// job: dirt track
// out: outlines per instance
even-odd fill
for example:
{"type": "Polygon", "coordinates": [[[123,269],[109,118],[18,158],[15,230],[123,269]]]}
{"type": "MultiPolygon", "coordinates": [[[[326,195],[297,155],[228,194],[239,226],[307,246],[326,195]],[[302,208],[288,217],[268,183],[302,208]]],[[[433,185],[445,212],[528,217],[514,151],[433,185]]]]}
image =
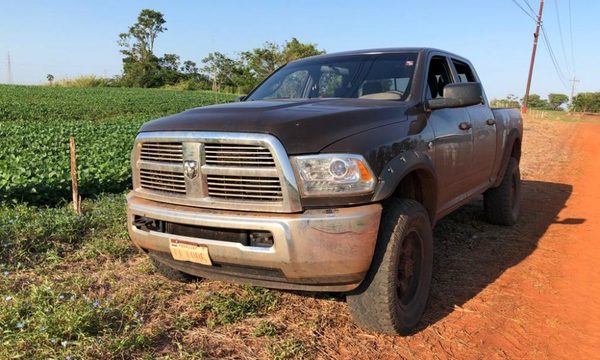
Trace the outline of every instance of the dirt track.
{"type": "Polygon", "coordinates": [[[552,123],[547,127],[541,120],[526,119],[526,137],[523,148],[522,170],[524,181],[523,215],[518,225],[512,229],[488,226],[480,221],[480,204],[473,204],[440,223],[436,231],[438,245],[437,262],[432,301],[427,312],[423,330],[409,338],[379,338],[379,350],[363,352],[367,357],[382,357],[392,356],[434,358],[600,358],[600,269],[600,175],[600,123],[552,123]],[[466,230],[455,229],[465,223],[466,230]],[[398,346],[387,346],[386,341],[398,346]]]}
{"type": "Polygon", "coordinates": [[[549,358],[587,359],[600,358],[600,257],[600,122],[565,123],[526,119],[522,166],[524,180],[522,214],[519,224],[510,229],[485,224],[481,217],[481,201],[470,205],[440,222],[435,231],[437,249],[432,297],[420,331],[409,338],[391,337],[367,334],[348,325],[345,329],[325,328],[317,341],[318,357],[401,358],[524,358],[528,359],[549,358]]]}

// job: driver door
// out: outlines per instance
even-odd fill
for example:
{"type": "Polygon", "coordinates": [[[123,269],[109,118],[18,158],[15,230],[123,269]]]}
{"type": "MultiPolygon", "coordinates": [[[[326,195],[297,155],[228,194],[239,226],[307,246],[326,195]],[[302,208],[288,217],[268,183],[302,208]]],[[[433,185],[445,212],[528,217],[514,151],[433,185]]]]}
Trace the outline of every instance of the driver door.
{"type": "MultiPolygon", "coordinates": [[[[463,200],[469,193],[472,173],[473,147],[473,130],[469,127],[470,121],[468,110],[464,108],[445,108],[431,111],[428,121],[434,133],[434,164],[437,174],[439,188],[438,195],[438,209],[442,212],[463,200]]],[[[443,97],[443,88],[448,84],[454,82],[448,58],[444,56],[435,56],[430,59],[427,78],[427,99],[433,99],[443,97]]]]}

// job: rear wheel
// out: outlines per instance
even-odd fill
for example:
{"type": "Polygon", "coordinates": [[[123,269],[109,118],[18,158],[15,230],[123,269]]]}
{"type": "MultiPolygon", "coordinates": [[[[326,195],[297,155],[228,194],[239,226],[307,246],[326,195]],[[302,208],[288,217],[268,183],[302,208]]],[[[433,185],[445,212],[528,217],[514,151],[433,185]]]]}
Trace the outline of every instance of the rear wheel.
{"type": "Polygon", "coordinates": [[[514,225],[517,221],[520,213],[521,183],[518,160],[514,158],[510,158],[509,163],[501,183],[498,187],[487,190],[484,194],[484,208],[487,221],[493,224],[509,226],[514,225]]]}
{"type": "Polygon", "coordinates": [[[346,296],[354,321],[359,325],[371,330],[384,333],[405,335],[410,333],[420,320],[427,302],[431,282],[433,257],[432,253],[433,243],[431,225],[428,214],[422,205],[414,200],[402,199],[391,199],[385,205],[376,249],[371,267],[365,279],[358,289],[346,296]]]}

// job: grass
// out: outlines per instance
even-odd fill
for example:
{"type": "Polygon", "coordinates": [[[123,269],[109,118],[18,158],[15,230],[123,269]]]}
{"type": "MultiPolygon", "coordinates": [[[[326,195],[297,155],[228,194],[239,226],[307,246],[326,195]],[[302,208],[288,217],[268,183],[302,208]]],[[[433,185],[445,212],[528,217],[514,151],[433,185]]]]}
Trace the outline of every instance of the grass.
{"type": "Polygon", "coordinates": [[[119,258],[123,256],[130,250],[125,229],[124,195],[103,195],[94,201],[85,199],[82,205],[83,213],[80,217],[73,212],[71,206],[67,204],[57,207],[38,207],[19,204],[0,206],[0,237],[2,241],[0,249],[0,260],[4,271],[12,271],[36,266],[41,262],[53,263],[60,260],[65,255],[80,250],[83,257],[104,257],[119,258]]]}
{"type": "MultiPolygon", "coordinates": [[[[71,277],[66,281],[59,283],[43,277],[39,278],[40,283],[24,284],[9,295],[3,294],[0,315],[0,331],[3,345],[0,351],[0,358],[45,358],[75,356],[92,356],[102,354],[105,348],[117,352],[127,351],[142,348],[149,343],[149,337],[138,330],[143,321],[132,306],[120,302],[116,299],[88,296],[88,290],[91,284],[85,273],[71,277]]],[[[2,291],[11,285],[5,279],[2,285],[2,291]]]]}
{"type": "Polygon", "coordinates": [[[596,116],[588,114],[575,113],[571,113],[564,111],[539,110],[533,109],[529,109],[527,115],[528,118],[532,118],[549,121],[557,121],[570,123],[589,122],[596,122],[596,123],[600,120],[600,116],[596,115],[596,116]]]}
{"type": "Polygon", "coordinates": [[[305,346],[303,342],[299,340],[295,339],[286,339],[281,342],[274,344],[269,347],[270,354],[271,354],[273,359],[278,360],[297,358],[303,358],[307,351],[305,346]]]}
{"type": "Polygon", "coordinates": [[[248,286],[244,286],[238,291],[212,293],[199,304],[199,309],[207,311],[208,315],[206,322],[209,327],[213,327],[219,325],[232,324],[248,317],[260,315],[270,310],[274,309],[277,304],[278,298],[276,294],[266,289],[248,286]]]}

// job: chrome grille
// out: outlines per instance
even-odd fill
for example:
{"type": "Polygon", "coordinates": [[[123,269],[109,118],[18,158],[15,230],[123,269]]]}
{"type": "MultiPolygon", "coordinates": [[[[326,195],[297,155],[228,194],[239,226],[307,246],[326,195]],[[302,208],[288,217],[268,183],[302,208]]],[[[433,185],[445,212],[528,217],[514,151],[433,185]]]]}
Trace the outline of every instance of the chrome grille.
{"type": "Polygon", "coordinates": [[[168,163],[181,163],[183,160],[183,144],[179,142],[146,142],[148,143],[143,143],[140,152],[140,159],[146,161],[152,161],[168,163]]]}
{"type": "Polygon", "coordinates": [[[207,175],[208,192],[209,196],[232,200],[269,201],[282,201],[283,197],[279,178],[275,177],[255,177],[233,176],[207,175]]]}
{"type": "Polygon", "coordinates": [[[182,173],[167,171],[140,169],[140,184],[142,188],[166,192],[182,194],[186,194],[186,188],[184,176],[182,173]]]}
{"type": "Polygon", "coordinates": [[[270,150],[264,147],[255,145],[237,144],[229,144],[209,143],[205,145],[206,164],[209,165],[239,167],[275,167],[275,163],[270,150]]]}
{"type": "Polygon", "coordinates": [[[242,211],[297,212],[302,210],[298,189],[289,158],[282,145],[273,135],[261,134],[226,132],[196,132],[158,131],[138,133],[132,155],[133,177],[133,185],[136,195],[150,200],[179,205],[242,211]]]}

